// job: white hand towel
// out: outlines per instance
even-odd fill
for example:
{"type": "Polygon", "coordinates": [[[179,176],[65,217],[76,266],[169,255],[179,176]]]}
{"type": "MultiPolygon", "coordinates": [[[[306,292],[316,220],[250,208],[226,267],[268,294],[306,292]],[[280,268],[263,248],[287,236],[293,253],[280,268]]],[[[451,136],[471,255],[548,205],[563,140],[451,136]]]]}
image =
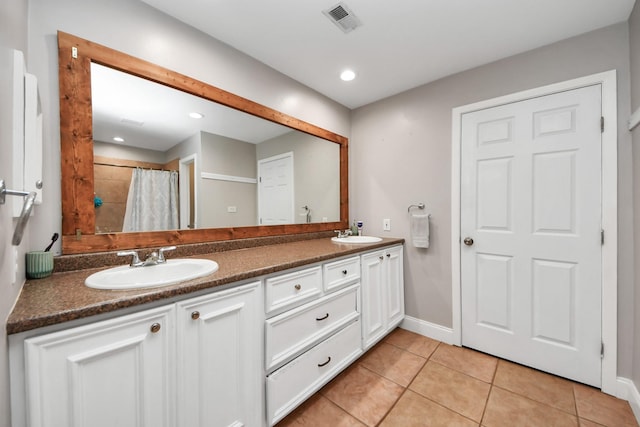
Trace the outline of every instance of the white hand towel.
{"type": "Polygon", "coordinates": [[[429,248],[429,220],[430,214],[413,213],[411,216],[411,236],[413,245],[418,248],[429,248]]]}

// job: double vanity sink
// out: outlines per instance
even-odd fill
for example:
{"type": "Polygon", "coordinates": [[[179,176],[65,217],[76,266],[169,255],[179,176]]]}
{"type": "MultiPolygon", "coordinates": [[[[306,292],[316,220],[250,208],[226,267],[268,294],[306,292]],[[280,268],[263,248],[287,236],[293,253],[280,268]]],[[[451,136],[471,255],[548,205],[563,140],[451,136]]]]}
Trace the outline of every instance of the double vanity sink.
{"type": "MultiPolygon", "coordinates": [[[[92,256],[66,256],[58,272],[45,279],[27,281],[7,323],[10,351],[13,427],[26,427],[32,419],[44,426],[70,425],[75,412],[68,410],[80,383],[89,391],[73,402],[81,411],[106,425],[116,419],[136,420],[136,414],[149,412],[152,425],[198,425],[230,425],[273,426],[399,324],[404,316],[402,239],[349,236],[341,239],[323,238],[227,249],[179,248],[175,258],[165,260],[153,253],[142,262],[134,256],[130,265],[84,270],[76,269],[82,261],[87,269],[92,256]],[[120,390],[143,390],[146,399],[138,399],[120,390]],[[98,407],[119,408],[107,415],[90,409],[98,407]],[[36,402],[49,402],[45,407],[36,402]],[[119,382],[113,381],[115,371],[119,382]]],[[[105,264],[123,262],[112,254],[100,255],[105,264]]]]}
{"type": "MultiPolygon", "coordinates": [[[[144,266],[134,267],[127,265],[111,268],[94,273],[85,280],[85,285],[93,289],[123,290],[151,288],[171,285],[210,275],[218,271],[219,267],[218,263],[207,259],[182,258],[166,260],[161,263],[144,266]]],[[[361,244],[376,243],[382,241],[380,237],[366,236],[355,236],[351,235],[344,237],[333,237],[331,242],[342,244],[361,244]]]]}

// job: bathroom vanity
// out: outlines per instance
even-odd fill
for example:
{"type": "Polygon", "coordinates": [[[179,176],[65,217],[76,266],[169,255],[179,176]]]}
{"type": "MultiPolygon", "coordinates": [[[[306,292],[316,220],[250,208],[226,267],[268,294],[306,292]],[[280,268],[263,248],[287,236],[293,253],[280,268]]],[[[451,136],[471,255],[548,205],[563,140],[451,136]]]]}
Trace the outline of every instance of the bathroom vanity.
{"type": "Polygon", "coordinates": [[[325,238],[199,255],[216,261],[221,268],[211,276],[160,288],[126,291],[94,290],[83,285],[85,278],[97,269],[58,273],[49,278],[28,282],[7,324],[10,344],[13,427],[74,425],[111,426],[119,424],[142,426],[257,426],[274,425],[398,325],[404,317],[402,258],[402,239],[384,239],[379,243],[354,245],[336,244],[325,238]]]}

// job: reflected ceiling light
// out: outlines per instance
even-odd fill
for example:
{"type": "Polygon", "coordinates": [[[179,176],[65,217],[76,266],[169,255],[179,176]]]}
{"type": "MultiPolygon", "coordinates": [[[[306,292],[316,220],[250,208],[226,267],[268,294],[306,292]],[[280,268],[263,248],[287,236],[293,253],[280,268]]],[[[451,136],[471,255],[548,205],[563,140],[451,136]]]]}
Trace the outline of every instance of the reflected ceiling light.
{"type": "Polygon", "coordinates": [[[344,70],[340,75],[341,80],[346,81],[351,81],[356,78],[356,74],[353,70],[347,69],[348,70],[344,70]]]}
{"type": "Polygon", "coordinates": [[[196,119],[200,119],[204,117],[205,116],[201,113],[195,112],[191,112],[190,114],[189,112],[189,117],[196,119]]]}
{"type": "Polygon", "coordinates": [[[124,142],[124,139],[121,137],[116,137],[118,136],[114,137],[113,136],[113,140],[116,142],[124,142]]]}

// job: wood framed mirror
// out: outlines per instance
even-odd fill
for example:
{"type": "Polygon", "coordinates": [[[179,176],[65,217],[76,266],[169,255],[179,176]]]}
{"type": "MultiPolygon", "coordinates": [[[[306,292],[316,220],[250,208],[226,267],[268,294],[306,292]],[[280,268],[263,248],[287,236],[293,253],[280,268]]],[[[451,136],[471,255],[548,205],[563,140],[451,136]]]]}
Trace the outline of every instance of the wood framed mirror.
{"type": "Polygon", "coordinates": [[[131,248],[149,248],[167,245],[178,245],[227,240],[329,231],[348,227],[348,142],[347,138],[192,78],[132,56],[63,32],[58,32],[58,54],[60,101],[62,229],[62,254],[72,254],[110,251],[131,248]],[[249,114],[337,145],[339,152],[339,164],[336,168],[339,172],[339,207],[339,220],[324,222],[239,226],[191,229],[183,228],[159,231],[119,232],[96,233],[96,218],[94,168],[94,141],[91,76],[92,63],[111,68],[249,114]]]}

